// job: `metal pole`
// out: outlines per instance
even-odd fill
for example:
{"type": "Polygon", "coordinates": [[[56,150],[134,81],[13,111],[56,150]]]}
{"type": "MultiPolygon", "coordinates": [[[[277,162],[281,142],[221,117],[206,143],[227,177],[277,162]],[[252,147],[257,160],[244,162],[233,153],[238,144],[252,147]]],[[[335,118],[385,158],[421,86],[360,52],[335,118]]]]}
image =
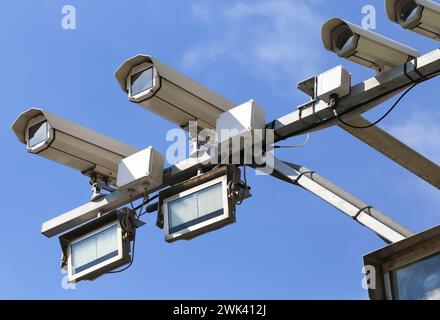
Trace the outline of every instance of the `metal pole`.
{"type": "Polygon", "coordinates": [[[389,243],[395,243],[413,235],[414,233],[388,217],[378,210],[368,205],[353,195],[342,189],[316,173],[302,166],[286,163],[275,158],[274,167],[267,167],[261,170],[283,180],[302,187],[330,204],[354,220],[368,228],[389,243]]]}

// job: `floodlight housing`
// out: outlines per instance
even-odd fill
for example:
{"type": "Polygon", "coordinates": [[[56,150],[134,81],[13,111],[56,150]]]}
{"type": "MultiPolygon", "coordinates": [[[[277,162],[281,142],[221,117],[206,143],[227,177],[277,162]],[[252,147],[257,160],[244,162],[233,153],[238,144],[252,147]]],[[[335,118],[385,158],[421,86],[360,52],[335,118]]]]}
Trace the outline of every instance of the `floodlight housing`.
{"type": "Polygon", "coordinates": [[[390,20],[400,25],[404,28],[410,30],[434,40],[440,41],[440,4],[427,0],[386,0],[386,8],[387,14],[390,20]]]}
{"type": "Polygon", "coordinates": [[[198,121],[198,126],[202,129],[214,129],[217,116],[226,111],[234,107],[234,103],[200,84],[176,70],[164,64],[152,56],[146,55],[138,55],[125,61],[118,69],[115,74],[120,86],[128,95],[129,101],[136,103],[181,127],[187,129],[190,121],[198,121]]]}
{"type": "Polygon", "coordinates": [[[130,250],[130,239],[127,235],[123,225],[122,221],[128,215],[134,216],[130,209],[126,208],[120,210],[116,210],[99,217],[59,237],[63,255],[62,267],[67,269],[69,282],[77,282],[83,280],[94,280],[106,273],[127,264],[131,261],[130,250]]]}
{"type": "Polygon", "coordinates": [[[77,170],[89,176],[96,174],[106,178],[109,185],[114,185],[116,181],[118,166],[121,160],[139,151],[136,148],[74,123],[41,109],[31,108],[19,116],[12,126],[13,130],[20,141],[27,146],[27,151],[57,162],[77,170]]]}
{"type": "Polygon", "coordinates": [[[159,198],[160,214],[163,219],[163,224],[165,235],[165,240],[170,243],[179,240],[190,240],[203,234],[222,228],[227,225],[235,223],[235,204],[229,196],[228,189],[229,182],[240,176],[240,170],[234,166],[225,166],[193,178],[161,192],[159,198]]]}
{"type": "Polygon", "coordinates": [[[367,276],[369,276],[369,295],[371,300],[440,300],[440,225],[434,228],[418,234],[414,236],[388,246],[364,257],[364,264],[367,270],[373,268],[367,276]]]}
{"type": "Polygon", "coordinates": [[[411,48],[390,39],[351,23],[338,18],[333,18],[326,22],[322,28],[322,40],[326,49],[337,54],[339,56],[366,67],[371,68],[379,72],[388,70],[403,64],[415,58],[421,56],[419,52],[411,48]]]}

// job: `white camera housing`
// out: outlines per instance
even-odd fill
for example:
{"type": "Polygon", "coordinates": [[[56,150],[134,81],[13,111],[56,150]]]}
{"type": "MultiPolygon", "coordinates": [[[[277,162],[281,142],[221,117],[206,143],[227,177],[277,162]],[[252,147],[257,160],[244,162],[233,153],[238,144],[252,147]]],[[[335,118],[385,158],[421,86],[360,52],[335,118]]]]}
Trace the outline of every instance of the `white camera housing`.
{"type": "Polygon", "coordinates": [[[32,108],[20,115],[11,127],[18,138],[22,143],[27,145],[28,152],[39,155],[77,170],[89,176],[95,174],[108,179],[108,185],[114,185],[116,181],[118,165],[121,160],[137,152],[138,149],[118,141],[99,133],[64,119],[41,109],[32,108]]]}
{"type": "Polygon", "coordinates": [[[262,130],[265,129],[266,121],[266,112],[255,100],[251,100],[224,113],[219,116],[216,123],[216,130],[218,143],[223,143],[229,140],[250,135],[252,138],[254,130],[258,129],[262,130]]]}
{"type": "Polygon", "coordinates": [[[339,56],[366,67],[371,68],[379,72],[388,70],[398,66],[420,56],[420,53],[416,50],[373,32],[366,30],[361,27],[337,18],[333,18],[326,22],[322,28],[322,40],[326,49],[335,53],[339,56]]]}
{"type": "Polygon", "coordinates": [[[317,96],[322,100],[327,103],[329,103],[332,95],[336,95],[341,98],[350,94],[351,88],[351,74],[345,69],[341,66],[339,66],[321,74],[317,78],[317,96]]]}
{"type": "Polygon", "coordinates": [[[435,40],[440,41],[440,4],[427,0],[386,0],[386,8],[387,14],[390,20],[402,26],[403,28],[411,30],[419,34],[435,40]]]}
{"type": "Polygon", "coordinates": [[[165,118],[183,128],[187,129],[189,121],[198,121],[198,126],[202,129],[208,128],[212,129],[215,128],[216,119],[218,115],[234,107],[234,103],[223,97],[186,76],[166,65],[149,55],[138,55],[125,61],[114,74],[122,89],[128,93],[129,101],[139,104],[145,108],[165,118]]]}
{"type": "Polygon", "coordinates": [[[138,152],[122,160],[119,164],[117,182],[120,191],[132,191],[138,194],[151,190],[161,185],[163,181],[164,159],[160,153],[151,147],[138,152]]]}

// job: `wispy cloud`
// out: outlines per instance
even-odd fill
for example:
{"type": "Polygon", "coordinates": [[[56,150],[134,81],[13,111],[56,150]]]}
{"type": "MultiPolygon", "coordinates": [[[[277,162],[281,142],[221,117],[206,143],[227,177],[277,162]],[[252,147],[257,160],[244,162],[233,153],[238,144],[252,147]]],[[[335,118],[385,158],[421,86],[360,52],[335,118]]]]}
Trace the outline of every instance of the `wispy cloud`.
{"type": "MultiPolygon", "coordinates": [[[[417,104],[413,104],[414,111],[410,113],[402,120],[398,123],[386,126],[386,130],[402,141],[410,146],[434,162],[440,163],[440,112],[437,112],[435,108],[430,108],[417,104]]],[[[438,225],[439,209],[440,199],[438,195],[438,190],[420,179],[413,177],[410,179],[403,179],[399,177],[394,183],[396,191],[405,197],[414,197],[415,194],[427,201],[420,204],[420,210],[424,212],[431,213],[423,216],[422,220],[427,225],[434,223],[438,225]]]]}
{"type": "Polygon", "coordinates": [[[244,65],[262,77],[267,79],[277,80],[286,76],[290,79],[311,75],[320,70],[320,58],[319,53],[323,51],[320,36],[320,27],[323,20],[311,6],[318,1],[288,0],[269,1],[265,0],[257,0],[255,1],[237,1],[232,6],[226,7],[215,2],[211,1],[193,6],[192,13],[212,33],[209,40],[195,44],[185,52],[183,62],[186,68],[201,68],[206,64],[227,60],[244,65]]]}
{"type": "Polygon", "coordinates": [[[436,163],[440,163],[440,112],[427,112],[425,108],[420,107],[418,112],[414,112],[407,117],[405,121],[388,127],[389,131],[398,138],[436,163]]]}

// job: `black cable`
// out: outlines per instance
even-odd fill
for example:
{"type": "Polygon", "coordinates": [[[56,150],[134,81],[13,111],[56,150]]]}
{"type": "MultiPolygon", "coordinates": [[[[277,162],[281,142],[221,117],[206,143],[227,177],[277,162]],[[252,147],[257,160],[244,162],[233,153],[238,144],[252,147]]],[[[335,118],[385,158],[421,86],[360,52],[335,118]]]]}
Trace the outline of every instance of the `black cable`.
{"type": "Polygon", "coordinates": [[[111,271],[107,273],[111,274],[120,273],[127,270],[128,269],[133,265],[134,260],[135,256],[135,252],[136,236],[136,231],[133,238],[132,251],[132,253],[130,262],[127,266],[122,269],[111,271]]]}
{"type": "Polygon", "coordinates": [[[245,163],[243,166],[243,180],[241,180],[241,175],[238,177],[236,177],[236,170],[234,169],[232,180],[228,182],[228,187],[227,185],[228,193],[228,197],[233,201],[235,205],[241,205],[243,202],[246,195],[246,193],[249,189],[247,182],[246,165],[245,163]]]}
{"type": "Polygon", "coordinates": [[[351,128],[358,129],[367,129],[372,127],[376,125],[386,118],[397,106],[406,95],[419,84],[432,79],[440,75],[439,73],[434,73],[432,74],[427,76],[419,80],[415,81],[413,81],[413,83],[399,98],[387,112],[375,122],[370,124],[366,126],[357,126],[350,124],[343,120],[336,110],[337,105],[337,101],[335,101],[330,102],[334,104],[333,108],[333,112],[338,121],[342,123],[342,124],[351,128]]]}
{"type": "Polygon", "coordinates": [[[137,227],[136,223],[142,215],[143,210],[145,205],[157,198],[160,195],[158,194],[150,198],[146,194],[144,197],[141,205],[140,205],[135,208],[132,201],[130,202],[132,209],[134,213],[134,220],[127,223],[126,219],[133,217],[128,214],[122,218],[121,224],[124,225],[128,236],[129,236],[131,232],[133,233],[132,238],[132,245],[131,252],[132,252],[131,256],[130,263],[122,269],[111,271],[107,273],[111,274],[120,273],[129,269],[133,265],[135,257],[136,234],[137,227]],[[139,213],[136,212],[140,209],[139,213]],[[133,231],[129,231],[131,228],[133,231]]]}
{"type": "MultiPolygon", "coordinates": [[[[150,198],[146,198],[145,200],[145,197],[143,203],[138,206],[135,208],[134,208],[136,212],[138,209],[139,211],[139,209],[144,207],[145,205],[158,198],[159,196],[159,194],[156,194],[156,195],[150,198]]],[[[143,214],[141,210],[139,217],[145,214],[144,212],[143,214]]]]}
{"type": "Polygon", "coordinates": [[[371,206],[367,206],[361,209],[352,217],[353,219],[354,220],[359,222],[358,217],[361,215],[359,214],[365,213],[365,210],[368,210],[368,213],[371,217],[371,209],[373,209],[373,207],[371,206]]]}
{"type": "MultiPolygon", "coordinates": [[[[322,121],[319,123],[313,124],[294,134],[284,136],[282,137],[284,138],[279,140],[284,140],[296,135],[306,133],[315,130],[317,127],[328,124],[334,120],[334,117],[332,117],[322,121]]],[[[376,97],[370,99],[361,103],[356,106],[358,108],[365,106],[375,101],[375,100],[383,98],[389,96],[389,95],[402,90],[406,87],[408,86],[408,84],[404,84],[404,85],[386,92],[376,97]]],[[[419,81],[421,83],[427,81],[440,75],[439,71],[437,71],[425,76],[426,78],[419,81]]]]}
{"type": "Polygon", "coordinates": [[[125,215],[122,219],[121,224],[125,230],[127,238],[132,232],[132,242],[133,242],[131,250],[132,254],[131,255],[130,263],[122,269],[110,271],[106,273],[111,274],[120,273],[129,269],[133,264],[135,256],[136,233],[136,222],[138,219],[138,215],[137,217],[136,212],[134,212],[134,217],[133,216],[129,214],[125,215]],[[130,218],[134,219],[129,222],[126,221],[130,218]]]}
{"type": "Polygon", "coordinates": [[[246,164],[244,164],[243,167],[243,175],[245,187],[246,189],[248,188],[247,179],[246,168],[246,164]]]}
{"type": "Polygon", "coordinates": [[[356,129],[367,129],[375,126],[378,124],[388,116],[397,106],[401,101],[411,90],[417,86],[420,82],[416,82],[405,91],[393,105],[385,114],[376,121],[375,122],[365,126],[358,126],[350,124],[343,120],[337,112],[336,109],[332,109],[335,116],[338,120],[339,121],[346,126],[356,129]]]}

